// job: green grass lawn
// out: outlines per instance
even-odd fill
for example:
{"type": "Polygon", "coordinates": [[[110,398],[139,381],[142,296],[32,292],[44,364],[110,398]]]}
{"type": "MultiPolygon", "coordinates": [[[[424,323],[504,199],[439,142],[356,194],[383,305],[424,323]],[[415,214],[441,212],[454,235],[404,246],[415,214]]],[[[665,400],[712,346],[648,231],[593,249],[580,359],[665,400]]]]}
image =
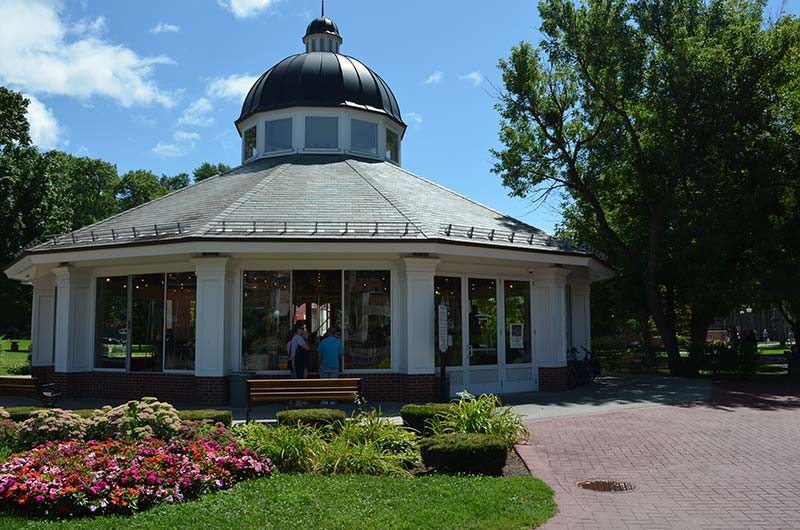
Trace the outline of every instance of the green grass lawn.
{"type": "Polygon", "coordinates": [[[12,339],[3,339],[5,340],[0,341],[0,375],[8,374],[7,369],[11,366],[23,364],[27,362],[27,358],[30,352],[31,344],[30,339],[13,339],[19,343],[20,352],[12,352],[10,351],[12,339]]]}
{"type": "Polygon", "coordinates": [[[433,475],[416,478],[398,478],[344,475],[323,476],[279,474],[271,478],[252,480],[238,485],[230,490],[205,496],[198,501],[172,506],[163,505],[131,517],[110,517],[65,521],[32,520],[8,515],[0,516],[0,528],[20,530],[59,529],[124,529],[212,528],[216,530],[279,529],[346,529],[350,530],[405,529],[527,529],[541,525],[556,512],[552,489],[534,477],[460,477],[433,475]]]}

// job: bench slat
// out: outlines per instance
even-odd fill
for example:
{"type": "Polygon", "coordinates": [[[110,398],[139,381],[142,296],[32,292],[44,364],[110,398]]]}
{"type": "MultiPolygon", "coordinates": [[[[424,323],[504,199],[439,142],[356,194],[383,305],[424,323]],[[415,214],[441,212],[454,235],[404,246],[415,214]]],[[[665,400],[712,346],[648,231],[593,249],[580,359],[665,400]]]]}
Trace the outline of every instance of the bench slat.
{"type": "Polygon", "coordinates": [[[250,411],[253,405],[258,403],[281,402],[300,400],[316,401],[325,400],[351,400],[357,397],[360,388],[361,378],[311,379],[287,379],[257,379],[247,380],[248,399],[247,422],[250,418],[250,411]]]}

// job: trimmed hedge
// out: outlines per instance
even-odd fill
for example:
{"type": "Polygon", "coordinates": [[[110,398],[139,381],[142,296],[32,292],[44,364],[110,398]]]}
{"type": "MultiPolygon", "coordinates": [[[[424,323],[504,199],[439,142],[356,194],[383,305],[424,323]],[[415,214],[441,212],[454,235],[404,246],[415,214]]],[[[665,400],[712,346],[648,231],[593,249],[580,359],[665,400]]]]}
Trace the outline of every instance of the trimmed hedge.
{"type": "Polygon", "coordinates": [[[319,409],[298,409],[286,410],[278,412],[276,417],[279,426],[292,426],[303,425],[316,428],[331,425],[336,426],[338,423],[340,427],[344,422],[346,417],[343,410],[321,408],[319,409]]]}
{"type": "Polygon", "coordinates": [[[421,454],[423,462],[427,467],[446,473],[460,473],[498,476],[502,474],[502,470],[505,465],[508,452],[505,440],[496,436],[474,433],[452,433],[424,438],[420,443],[421,454]]]}
{"type": "Polygon", "coordinates": [[[429,427],[429,423],[434,417],[442,415],[448,411],[452,410],[453,405],[449,403],[428,403],[423,405],[410,404],[404,405],[401,409],[401,416],[403,420],[403,425],[407,428],[412,429],[417,432],[422,436],[428,436],[432,434],[429,427]]]}
{"type": "MultiPolygon", "coordinates": [[[[17,422],[23,422],[29,418],[33,412],[41,410],[51,410],[46,407],[30,406],[21,406],[15,407],[4,408],[9,415],[11,420],[17,422]]],[[[99,413],[98,409],[79,409],[77,410],[71,410],[67,411],[84,418],[89,418],[99,413]]]]}
{"type": "Polygon", "coordinates": [[[221,423],[227,426],[232,426],[232,412],[228,410],[221,410],[207,409],[205,410],[184,410],[178,411],[178,415],[181,420],[194,421],[206,421],[210,420],[214,423],[221,423]]]}

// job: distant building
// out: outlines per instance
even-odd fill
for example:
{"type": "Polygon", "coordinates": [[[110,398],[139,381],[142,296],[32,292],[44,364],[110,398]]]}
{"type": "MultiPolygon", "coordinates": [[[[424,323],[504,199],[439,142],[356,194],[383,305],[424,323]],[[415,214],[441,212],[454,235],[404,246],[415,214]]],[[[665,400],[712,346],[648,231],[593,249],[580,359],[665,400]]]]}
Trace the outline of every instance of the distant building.
{"type": "Polygon", "coordinates": [[[84,228],[30,246],[5,272],[10,278],[33,284],[32,361],[35,376],[60,383],[67,395],[118,398],[154,395],[167,400],[213,404],[226,403],[229,375],[244,371],[267,377],[287,377],[286,340],[293,322],[305,320],[315,342],[331,326],[341,329],[345,348],[344,373],[363,377],[366,398],[417,401],[433,399],[436,369],[443,358],[451,379],[451,392],[505,392],[563,389],[566,384],[566,352],[569,346],[590,346],[589,298],[591,281],[611,276],[610,269],[588,252],[401,168],[406,129],[397,100],[385,80],[357,59],[339,53],[342,39],[335,23],[323,16],[310,23],[303,39],[307,51],[282,60],[254,82],[235,123],[242,140],[242,166],[84,228]]]}

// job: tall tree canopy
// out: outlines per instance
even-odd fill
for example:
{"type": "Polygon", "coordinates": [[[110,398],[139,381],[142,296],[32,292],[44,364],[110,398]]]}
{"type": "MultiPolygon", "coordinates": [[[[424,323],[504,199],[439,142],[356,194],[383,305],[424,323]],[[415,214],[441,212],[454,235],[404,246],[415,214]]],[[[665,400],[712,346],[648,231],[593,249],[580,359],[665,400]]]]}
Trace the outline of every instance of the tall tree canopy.
{"type": "Polygon", "coordinates": [[[673,374],[680,369],[676,330],[676,306],[684,304],[690,308],[694,343],[703,342],[709,322],[754,286],[759,263],[757,244],[770,236],[770,215],[784,216],[786,204],[778,202],[788,174],[777,156],[797,147],[796,130],[788,123],[797,104],[796,73],[800,32],[797,20],[786,16],[770,24],[764,17],[764,0],[551,0],[540,1],[543,39],[537,49],[525,42],[514,48],[509,59],[500,62],[505,86],[498,108],[502,116],[500,138],[505,148],[495,151],[496,169],[514,195],[536,199],[555,191],[567,197],[566,230],[607,253],[619,272],[619,281],[637,308],[652,317],[663,339],[673,374]],[[794,134],[794,144],[785,143],[794,134]]]}
{"type": "Polygon", "coordinates": [[[214,164],[207,162],[203,162],[199,167],[195,169],[193,173],[194,181],[197,182],[201,181],[213,176],[231,170],[230,166],[223,163],[214,164]]]}

